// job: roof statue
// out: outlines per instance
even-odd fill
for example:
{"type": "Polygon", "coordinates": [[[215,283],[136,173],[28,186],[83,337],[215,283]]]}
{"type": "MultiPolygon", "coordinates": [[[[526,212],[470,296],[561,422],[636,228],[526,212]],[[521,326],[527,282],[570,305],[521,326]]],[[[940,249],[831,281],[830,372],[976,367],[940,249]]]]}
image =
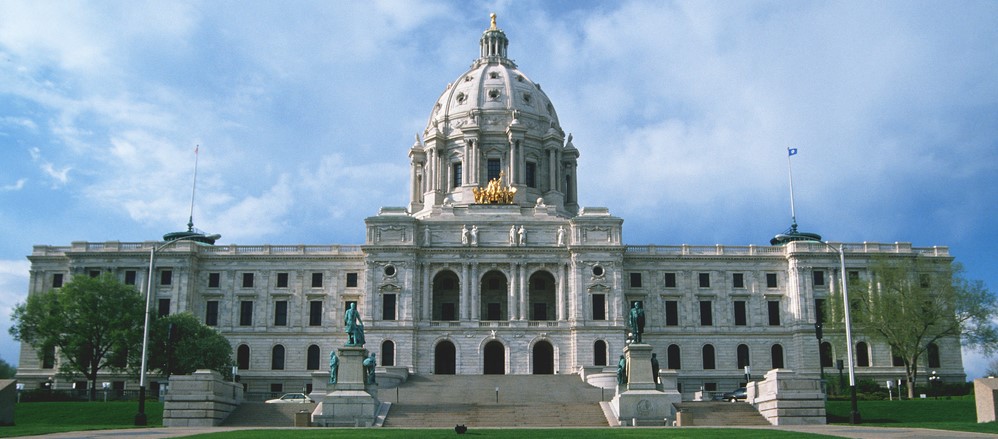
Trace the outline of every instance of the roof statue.
{"type": "Polygon", "coordinates": [[[490,30],[496,30],[497,28],[496,17],[497,17],[496,13],[492,13],[490,14],[491,22],[490,30]]]}

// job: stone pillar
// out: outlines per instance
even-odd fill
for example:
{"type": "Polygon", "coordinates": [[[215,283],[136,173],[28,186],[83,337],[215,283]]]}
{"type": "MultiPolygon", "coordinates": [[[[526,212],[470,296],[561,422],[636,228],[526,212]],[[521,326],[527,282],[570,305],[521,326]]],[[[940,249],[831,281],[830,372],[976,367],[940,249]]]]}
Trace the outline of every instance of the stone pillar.
{"type": "Polygon", "coordinates": [[[982,378],[974,380],[974,391],[976,404],[977,420],[978,423],[992,422],[998,418],[998,407],[996,407],[996,400],[998,400],[998,378],[982,378]]]}
{"type": "Polygon", "coordinates": [[[460,320],[469,320],[470,316],[470,295],[469,268],[468,264],[462,264],[460,297],[459,301],[460,311],[460,320]]]}
{"type": "Polygon", "coordinates": [[[430,265],[427,263],[422,263],[422,281],[423,285],[422,294],[423,309],[422,312],[424,321],[428,321],[432,320],[432,298],[431,274],[430,265]]]}
{"type": "Polygon", "coordinates": [[[565,285],[566,279],[565,272],[566,268],[563,264],[559,264],[557,268],[557,287],[556,292],[557,296],[556,301],[556,317],[558,321],[565,321],[565,285]]]}
{"type": "Polygon", "coordinates": [[[471,300],[471,317],[473,321],[477,321],[481,320],[480,313],[480,282],[478,278],[478,263],[472,263],[471,270],[471,277],[470,282],[471,286],[470,290],[471,300]]]}
{"type": "Polygon", "coordinates": [[[682,398],[675,386],[675,382],[663,381],[663,390],[658,390],[653,377],[650,363],[652,347],[646,344],[632,344],[624,347],[624,354],[627,361],[627,370],[628,382],[623,390],[617,386],[617,393],[609,403],[620,424],[629,425],[634,422],[641,426],[657,426],[668,425],[675,417],[674,404],[681,402],[682,398]]]}
{"type": "Polygon", "coordinates": [[[517,315],[516,311],[517,303],[516,297],[517,289],[517,281],[518,265],[515,263],[510,263],[510,274],[508,282],[509,295],[508,296],[508,320],[515,320],[517,315]]]}
{"type": "Polygon", "coordinates": [[[527,280],[527,269],[526,265],[521,265],[519,276],[518,282],[519,280],[519,320],[526,320],[529,318],[528,303],[528,293],[529,295],[527,280]]]}

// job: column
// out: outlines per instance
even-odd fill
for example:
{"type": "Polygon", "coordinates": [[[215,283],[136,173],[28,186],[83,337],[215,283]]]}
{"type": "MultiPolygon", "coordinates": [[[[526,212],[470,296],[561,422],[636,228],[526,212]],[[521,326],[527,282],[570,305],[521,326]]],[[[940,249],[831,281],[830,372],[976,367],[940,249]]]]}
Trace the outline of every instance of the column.
{"type": "Polygon", "coordinates": [[[527,296],[531,293],[527,289],[527,266],[523,265],[520,269],[520,320],[526,320],[530,318],[530,312],[527,308],[527,296]]]}
{"type": "Polygon", "coordinates": [[[423,295],[422,299],[423,305],[422,313],[424,322],[432,320],[432,307],[431,298],[432,294],[431,290],[430,269],[429,264],[425,263],[422,266],[423,287],[422,291],[423,295]]]}
{"type": "Polygon", "coordinates": [[[466,185],[470,180],[468,173],[468,168],[470,168],[470,141],[466,140],[463,153],[464,156],[462,162],[462,176],[461,185],[466,185]]]}
{"type": "Polygon", "coordinates": [[[508,297],[508,320],[515,320],[517,304],[516,297],[517,284],[516,279],[517,267],[517,263],[510,263],[510,275],[508,281],[508,288],[509,292],[508,297]]]}
{"type": "Polygon", "coordinates": [[[508,184],[512,185],[517,183],[516,179],[517,175],[516,171],[517,155],[515,150],[516,142],[510,136],[509,141],[509,173],[508,184]]]}
{"type": "Polygon", "coordinates": [[[565,321],[565,284],[566,278],[564,273],[565,269],[565,265],[559,264],[557,268],[557,275],[556,280],[557,284],[556,297],[556,317],[558,321],[565,321]]]}
{"type": "Polygon", "coordinates": [[[470,309],[469,300],[470,291],[469,272],[468,264],[462,264],[461,286],[460,299],[459,301],[460,305],[460,320],[468,320],[470,316],[469,309],[470,309]]]}
{"type": "Polygon", "coordinates": [[[557,189],[557,177],[556,154],[553,149],[548,149],[549,173],[549,190],[554,191],[557,189]]]}
{"type": "Polygon", "coordinates": [[[478,264],[473,262],[471,266],[471,277],[470,282],[471,286],[470,290],[471,298],[471,319],[474,321],[480,321],[480,283],[478,279],[478,264]]]}

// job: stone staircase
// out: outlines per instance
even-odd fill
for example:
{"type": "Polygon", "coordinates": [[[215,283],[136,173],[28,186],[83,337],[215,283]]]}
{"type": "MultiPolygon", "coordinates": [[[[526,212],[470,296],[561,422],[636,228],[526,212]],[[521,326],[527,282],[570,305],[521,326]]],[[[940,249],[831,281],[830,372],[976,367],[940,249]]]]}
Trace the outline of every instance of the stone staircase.
{"type": "Polygon", "coordinates": [[[262,402],[244,402],[232,412],[222,425],[227,426],[290,427],[294,425],[294,414],[302,410],[306,410],[310,413],[316,408],[316,404],[310,403],[267,404],[262,402]]]}
{"type": "Polygon", "coordinates": [[[601,396],[600,389],[585,384],[575,375],[430,375],[410,377],[409,381],[398,389],[398,402],[396,403],[394,389],[384,389],[379,393],[380,400],[393,403],[384,426],[409,428],[430,427],[446,428],[461,424],[470,427],[604,427],[608,425],[599,403],[601,396]],[[499,388],[499,402],[496,401],[496,387],[499,388]]]}
{"type": "Polygon", "coordinates": [[[689,413],[693,415],[693,426],[738,426],[771,425],[750,403],[738,402],[733,403],[717,401],[704,402],[685,402],[676,404],[676,408],[685,414],[689,413]]]}

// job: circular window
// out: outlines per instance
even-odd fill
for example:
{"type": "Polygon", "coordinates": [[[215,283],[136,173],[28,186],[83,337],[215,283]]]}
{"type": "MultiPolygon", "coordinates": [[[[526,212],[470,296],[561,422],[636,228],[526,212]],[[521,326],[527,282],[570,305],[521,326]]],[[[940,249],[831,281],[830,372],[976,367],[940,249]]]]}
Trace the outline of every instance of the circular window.
{"type": "Polygon", "coordinates": [[[467,96],[465,93],[461,92],[459,92],[456,97],[457,102],[460,104],[465,102],[467,98],[467,96]]]}
{"type": "Polygon", "coordinates": [[[384,268],[384,272],[386,276],[394,276],[396,273],[396,268],[392,265],[388,265],[384,268]]]}
{"type": "Polygon", "coordinates": [[[598,276],[602,276],[604,275],[604,271],[603,267],[599,265],[595,265],[592,269],[592,271],[593,275],[598,276]]]}

